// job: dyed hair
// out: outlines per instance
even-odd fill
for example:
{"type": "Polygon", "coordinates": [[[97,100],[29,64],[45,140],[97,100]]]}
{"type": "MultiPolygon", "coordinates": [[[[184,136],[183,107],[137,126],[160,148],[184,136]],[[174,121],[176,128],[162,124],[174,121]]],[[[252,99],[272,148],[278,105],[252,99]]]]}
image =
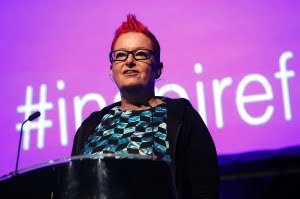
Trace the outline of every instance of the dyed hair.
{"type": "Polygon", "coordinates": [[[147,27],[143,25],[140,21],[137,20],[135,15],[129,14],[127,16],[127,21],[123,22],[120,27],[116,30],[114,38],[111,45],[111,51],[113,51],[115,44],[117,40],[121,35],[125,33],[132,32],[142,33],[148,37],[151,41],[153,46],[153,48],[156,54],[160,57],[160,45],[158,41],[155,36],[151,33],[147,27]]]}

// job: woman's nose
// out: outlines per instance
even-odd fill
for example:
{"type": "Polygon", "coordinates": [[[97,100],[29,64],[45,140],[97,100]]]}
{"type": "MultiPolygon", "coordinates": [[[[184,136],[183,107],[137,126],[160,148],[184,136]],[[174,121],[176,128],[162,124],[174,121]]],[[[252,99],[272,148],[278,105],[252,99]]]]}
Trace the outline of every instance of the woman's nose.
{"type": "Polygon", "coordinates": [[[125,59],[125,63],[128,67],[132,67],[135,66],[135,62],[136,60],[134,58],[132,54],[129,54],[126,60],[125,59]]]}

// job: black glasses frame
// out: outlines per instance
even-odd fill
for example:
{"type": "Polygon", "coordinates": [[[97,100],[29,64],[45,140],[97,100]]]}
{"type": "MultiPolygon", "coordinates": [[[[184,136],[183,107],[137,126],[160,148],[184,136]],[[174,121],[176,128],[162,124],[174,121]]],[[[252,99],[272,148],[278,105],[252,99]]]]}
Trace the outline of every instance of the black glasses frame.
{"type": "Polygon", "coordinates": [[[119,50],[111,51],[109,54],[109,58],[111,63],[115,61],[121,61],[119,62],[126,61],[128,58],[129,54],[132,54],[134,59],[137,61],[142,60],[147,60],[151,58],[151,54],[152,55],[159,60],[160,60],[158,55],[153,51],[148,49],[138,49],[131,51],[123,50],[119,50]],[[150,52],[149,55],[150,56],[144,59],[138,59],[135,57],[135,53],[138,51],[140,51],[141,50],[145,50],[150,52]],[[114,60],[112,54],[116,52],[118,52],[119,51],[126,52],[127,54],[126,58],[123,59],[125,60],[114,60]]]}

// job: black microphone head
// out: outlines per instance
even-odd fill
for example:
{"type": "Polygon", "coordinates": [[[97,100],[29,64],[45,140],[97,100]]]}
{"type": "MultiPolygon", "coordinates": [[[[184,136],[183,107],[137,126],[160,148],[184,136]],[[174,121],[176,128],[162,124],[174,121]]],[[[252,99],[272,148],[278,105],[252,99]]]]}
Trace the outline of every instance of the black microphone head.
{"type": "Polygon", "coordinates": [[[39,117],[41,114],[38,110],[37,112],[36,112],[32,114],[28,117],[28,120],[31,121],[39,117]]]}

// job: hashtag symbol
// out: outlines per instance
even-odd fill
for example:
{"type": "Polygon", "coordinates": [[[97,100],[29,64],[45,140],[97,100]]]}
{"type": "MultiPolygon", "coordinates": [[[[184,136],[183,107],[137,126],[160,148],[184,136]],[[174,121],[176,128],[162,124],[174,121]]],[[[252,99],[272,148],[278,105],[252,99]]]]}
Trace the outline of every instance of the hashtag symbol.
{"type": "MultiPolygon", "coordinates": [[[[25,120],[33,113],[37,111],[41,111],[41,116],[39,117],[37,121],[33,121],[24,125],[23,130],[24,134],[23,141],[23,148],[24,150],[28,150],[30,145],[30,132],[33,130],[37,130],[37,147],[41,149],[42,148],[44,147],[45,128],[49,128],[52,127],[52,121],[50,120],[46,120],[46,111],[51,109],[53,108],[53,104],[49,102],[46,101],[47,93],[47,85],[43,84],[40,87],[40,91],[39,102],[35,104],[33,104],[33,87],[31,86],[27,86],[26,89],[25,105],[21,105],[17,107],[17,112],[21,114],[24,114],[24,120],[25,120]]],[[[20,131],[22,123],[19,123],[15,125],[18,132],[20,131]]]]}

